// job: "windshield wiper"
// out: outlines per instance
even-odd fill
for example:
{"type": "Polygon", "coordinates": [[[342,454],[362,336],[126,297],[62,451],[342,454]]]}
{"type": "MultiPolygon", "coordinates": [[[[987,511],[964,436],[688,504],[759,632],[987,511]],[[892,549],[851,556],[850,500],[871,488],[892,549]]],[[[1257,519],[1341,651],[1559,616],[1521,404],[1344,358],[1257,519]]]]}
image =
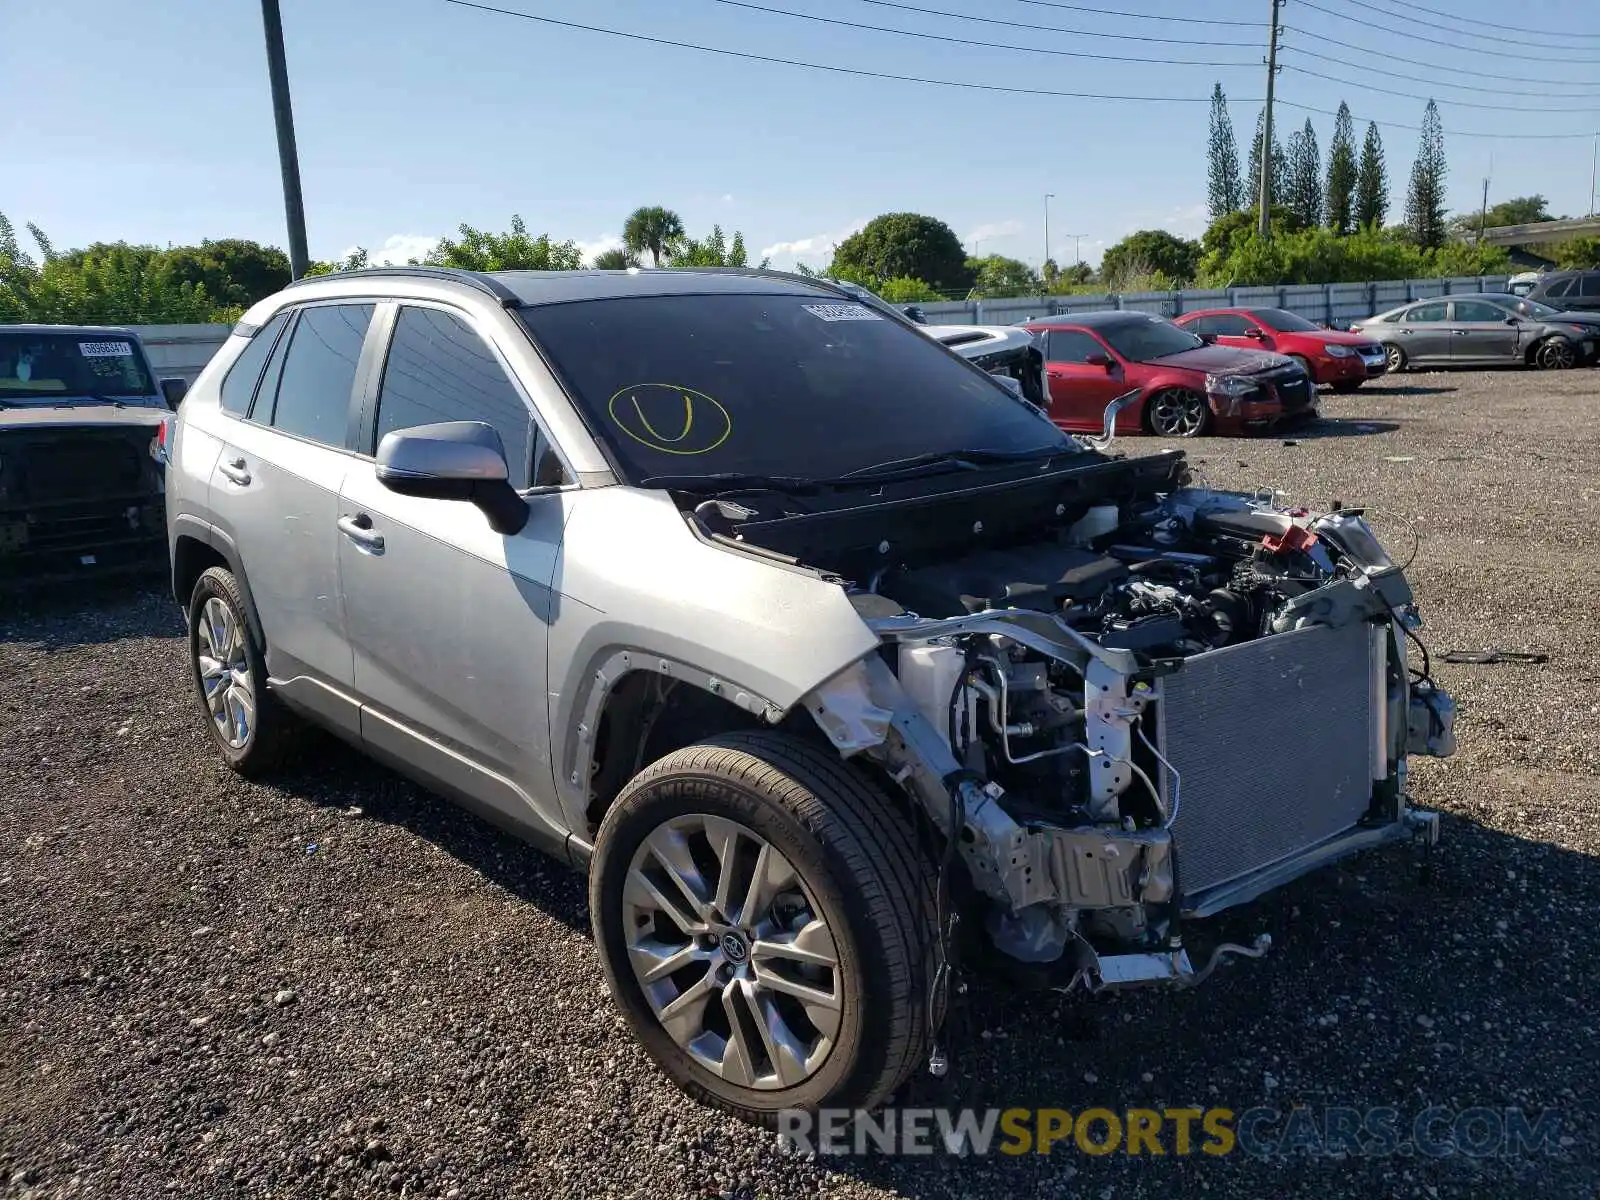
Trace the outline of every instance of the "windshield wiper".
{"type": "Polygon", "coordinates": [[[1063,446],[1044,446],[1025,451],[1008,451],[973,449],[931,452],[884,462],[857,469],[827,481],[834,484],[912,477],[952,470],[977,470],[981,466],[1052,458],[1072,448],[1063,446]]]}
{"type": "Polygon", "coordinates": [[[641,478],[637,483],[641,487],[696,492],[709,492],[714,493],[741,490],[761,490],[787,492],[815,491],[820,486],[818,481],[799,476],[773,475],[733,472],[717,472],[702,474],[656,475],[641,478]]]}

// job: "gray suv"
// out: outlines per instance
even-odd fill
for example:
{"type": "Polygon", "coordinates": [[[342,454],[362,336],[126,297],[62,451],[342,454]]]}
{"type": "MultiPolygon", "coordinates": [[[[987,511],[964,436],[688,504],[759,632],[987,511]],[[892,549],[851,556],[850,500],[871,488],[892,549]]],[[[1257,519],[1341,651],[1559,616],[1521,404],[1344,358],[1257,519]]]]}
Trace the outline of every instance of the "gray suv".
{"type": "Polygon", "coordinates": [[[174,591],[186,611],[198,707],[219,752],[241,773],[264,772],[294,751],[296,721],[318,724],[588,872],[596,946],[617,1003],[654,1059],[691,1094],[757,1120],[791,1108],[876,1106],[921,1062],[938,1074],[952,982],[965,973],[1082,990],[1197,984],[1223,956],[1266,948],[1215,943],[1205,919],[1353,852],[1436,833],[1436,820],[1410,805],[1407,754],[1451,752],[1453,706],[1411,654],[1419,621],[1406,580],[1354,509],[1318,516],[1252,496],[1192,488],[1182,452],[1115,457],[1102,439],[1071,438],[982,369],[827,283],[762,271],[505,273],[396,269],[344,273],[299,283],[252,308],[191,390],[175,422],[168,497],[174,591]]]}

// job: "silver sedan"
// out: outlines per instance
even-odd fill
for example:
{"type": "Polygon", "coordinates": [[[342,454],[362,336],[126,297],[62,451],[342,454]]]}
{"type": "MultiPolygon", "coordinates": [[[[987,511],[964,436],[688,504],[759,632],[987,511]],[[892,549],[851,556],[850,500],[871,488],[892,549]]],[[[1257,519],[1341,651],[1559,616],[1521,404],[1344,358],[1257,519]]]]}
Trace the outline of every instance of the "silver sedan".
{"type": "Polygon", "coordinates": [[[1600,313],[1564,313],[1543,304],[1506,294],[1482,293],[1416,301],[1357,323],[1353,329],[1383,344],[1391,373],[1413,366],[1525,365],[1558,370],[1593,361],[1600,342],[1600,313]]]}

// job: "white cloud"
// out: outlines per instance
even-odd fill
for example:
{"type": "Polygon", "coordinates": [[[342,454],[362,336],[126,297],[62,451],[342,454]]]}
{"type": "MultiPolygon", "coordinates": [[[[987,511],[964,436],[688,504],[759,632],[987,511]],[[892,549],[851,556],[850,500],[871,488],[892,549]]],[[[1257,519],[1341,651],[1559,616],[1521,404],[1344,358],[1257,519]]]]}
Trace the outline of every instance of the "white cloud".
{"type": "Polygon", "coordinates": [[[964,243],[969,253],[975,254],[980,243],[1002,240],[1022,233],[1028,228],[1023,221],[1016,219],[1009,219],[1004,221],[981,224],[967,234],[964,243]]]}
{"type": "Polygon", "coordinates": [[[844,228],[790,241],[780,241],[762,248],[757,258],[771,258],[774,269],[791,269],[798,261],[806,261],[808,266],[818,269],[824,268],[831,259],[834,247],[851,235],[861,230],[867,223],[865,219],[857,219],[844,228]]]}
{"type": "MultiPolygon", "coordinates": [[[[403,265],[413,258],[420,260],[433,250],[439,239],[435,235],[396,234],[387,238],[381,247],[369,249],[369,260],[372,265],[403,265]]],[[[355,251],[356,247],[350,247],[344,253],[344,258],[355,251]]]]}
{"type": "Polygon", "coordinates": [[[726,193],[721,196],[722,203],[732,205],[735,201],[735,196],[731,193],[726,193]]]}
{"type": "Polygon", "coordinates": [[[598,255],[611,250],[619,249],[624,245],[619,235],[607,234],[592,240],[577,240],[576,244],[581,253],[585,264],[591,264],[598,255]]]}

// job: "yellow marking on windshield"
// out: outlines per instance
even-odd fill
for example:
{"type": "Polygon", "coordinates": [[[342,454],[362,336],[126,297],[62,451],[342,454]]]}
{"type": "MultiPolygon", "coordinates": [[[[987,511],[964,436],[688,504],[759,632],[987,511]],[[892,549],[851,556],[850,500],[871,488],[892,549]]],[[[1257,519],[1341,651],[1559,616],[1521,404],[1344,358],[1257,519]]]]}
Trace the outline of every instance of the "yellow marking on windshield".
{"type": "Polygon", "coordinates": [[[633,440],[653,451],[680,456],[694,456],[708,453],[720,447],[732,434],[731,414],[720,402],[705,393],[678,385],[659,383],[641,383],[621,389],[608,402],[608,413],[619,429],[633,440]],[[662,432],[662,426],[668,429],[682,403],[682,430],[674,436],[662,432]],[[653,421],[646,411],[651,407],[658,408],[653,421]]]}

